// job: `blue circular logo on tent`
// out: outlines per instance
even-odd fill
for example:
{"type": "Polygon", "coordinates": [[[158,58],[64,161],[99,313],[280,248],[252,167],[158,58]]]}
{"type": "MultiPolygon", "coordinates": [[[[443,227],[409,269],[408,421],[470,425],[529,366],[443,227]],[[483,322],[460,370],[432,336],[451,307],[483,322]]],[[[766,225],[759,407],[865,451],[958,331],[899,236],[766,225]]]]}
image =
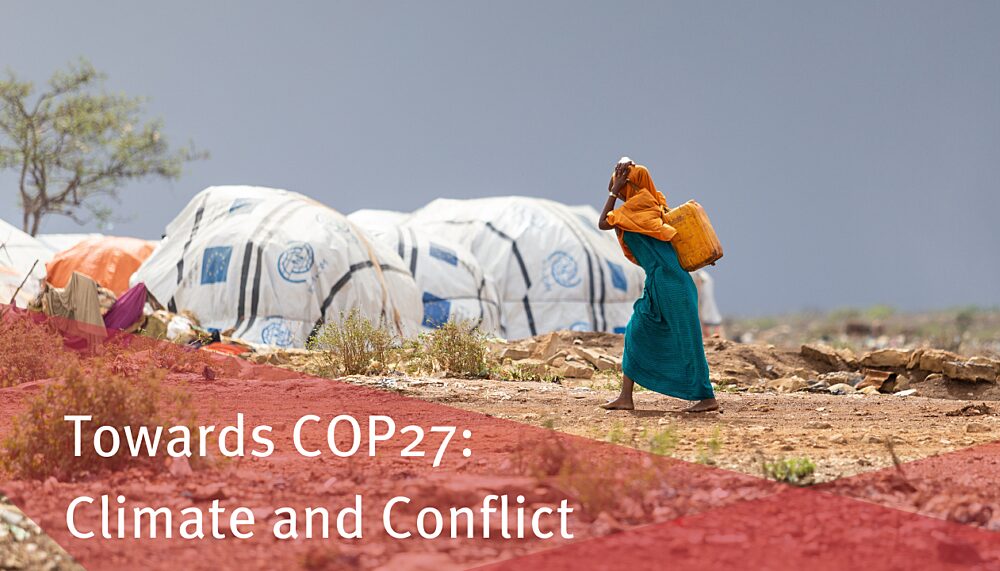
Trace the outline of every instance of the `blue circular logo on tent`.
{"type": "Polygon", "coordinates": [[[556,251],[547,258],[546,262],[553,280],[559,285],[566,288],[570,288],[575,287],[580,284],[582,280],[578,275],[578,265],[575,259],[564,251],[556,251]]]}
{"type": "Polygon", "coordinates": [[[273,321],[265,326],[260,334],[263,344],[274,345],[281,347],[287,347],[292,344],[293,338],[291,330],[283,323],[279,321],[273,321]]]}
{"type": "Polygon", "coordinates": [[[293,243],[290,247],[283,252],[279,257],[277,265],[279,273],[283,279],[290,282],[297,283],[304,282],[305,278],[299,276],[308,272],[314,266],[314,252],[311,246],[306,243],[293,243]]]}

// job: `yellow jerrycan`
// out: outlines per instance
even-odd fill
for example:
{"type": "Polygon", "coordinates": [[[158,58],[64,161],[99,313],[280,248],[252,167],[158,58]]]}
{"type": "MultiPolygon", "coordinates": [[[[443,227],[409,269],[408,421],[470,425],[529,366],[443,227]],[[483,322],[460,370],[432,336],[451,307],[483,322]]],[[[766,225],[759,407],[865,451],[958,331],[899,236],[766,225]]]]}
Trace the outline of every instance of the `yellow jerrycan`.
{"type": "Polygon", "coordinates": [[[688,272],[692,272],[708,265],[712,265],[723,256],[722,247],[708,217],[703,208],[698,202],[691,200],[679,206],[668,210],[664,221],[677,230],[677,234],[671,240],[681,266],[688,272]]]}

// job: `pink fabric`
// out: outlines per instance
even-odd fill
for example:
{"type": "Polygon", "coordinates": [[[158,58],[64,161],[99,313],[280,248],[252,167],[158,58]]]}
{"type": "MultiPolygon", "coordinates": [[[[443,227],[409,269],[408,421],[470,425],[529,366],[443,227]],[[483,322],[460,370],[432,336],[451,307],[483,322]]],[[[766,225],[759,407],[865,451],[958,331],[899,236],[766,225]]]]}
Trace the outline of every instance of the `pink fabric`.
{"type": "Polygon", "coordinates": [[[105,328],[112,330],[123,330],[134,324],[141,318],[147,295],[146,285],[140,282],[121,295],[104,317],[105,328]]]}

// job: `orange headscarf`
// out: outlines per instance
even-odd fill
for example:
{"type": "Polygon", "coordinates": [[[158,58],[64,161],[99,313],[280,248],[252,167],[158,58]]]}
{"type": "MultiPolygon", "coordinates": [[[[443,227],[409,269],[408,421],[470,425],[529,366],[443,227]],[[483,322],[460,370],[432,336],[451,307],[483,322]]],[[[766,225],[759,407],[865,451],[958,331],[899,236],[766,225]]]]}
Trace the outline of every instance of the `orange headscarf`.
{"type": "Polygon", "coordinates": [[[646,167],[639,165],[633,165],[628,174],[628,180],[623,188],[624,202],[620,207],[608,213],[607,222],[614,227],[624,254],[631,262],[639,264],[622,239],[625,231],[640,233],[664,241],[670,241],[677,231],[665,222],[668,206],[664,195],[657,190],[646,167]]]}

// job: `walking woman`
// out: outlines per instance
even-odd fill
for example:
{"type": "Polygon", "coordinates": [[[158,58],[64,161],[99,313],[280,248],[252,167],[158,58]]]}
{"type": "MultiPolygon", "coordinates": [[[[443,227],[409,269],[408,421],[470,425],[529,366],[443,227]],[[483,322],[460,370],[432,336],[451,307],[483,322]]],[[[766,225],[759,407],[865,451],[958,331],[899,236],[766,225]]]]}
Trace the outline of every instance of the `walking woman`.
{"type": "Polygon", "coordinates": [[[644,269],[646,274],[643,296],[634,303],[632,316],[626,328],[624,352],[622,363],[623,376],[621,395],[601,407],[613,410],[633,410],[633,383],[666,395],[695,402],[685,412],[705,412],[719,409],[709,378],[709,372],[703,345],[696,286],[690,275],[681,267],[670,240],[677,231],[663,221],[667,206],[664,195],[657,191],[646,168],[624,156],[616,166],[609,187],[609,195],[598,222],[602,230],[615,229],[625,255],[644,269]],[[615,208],[619,199],[624,201],[620,207],[615,208]]]}

